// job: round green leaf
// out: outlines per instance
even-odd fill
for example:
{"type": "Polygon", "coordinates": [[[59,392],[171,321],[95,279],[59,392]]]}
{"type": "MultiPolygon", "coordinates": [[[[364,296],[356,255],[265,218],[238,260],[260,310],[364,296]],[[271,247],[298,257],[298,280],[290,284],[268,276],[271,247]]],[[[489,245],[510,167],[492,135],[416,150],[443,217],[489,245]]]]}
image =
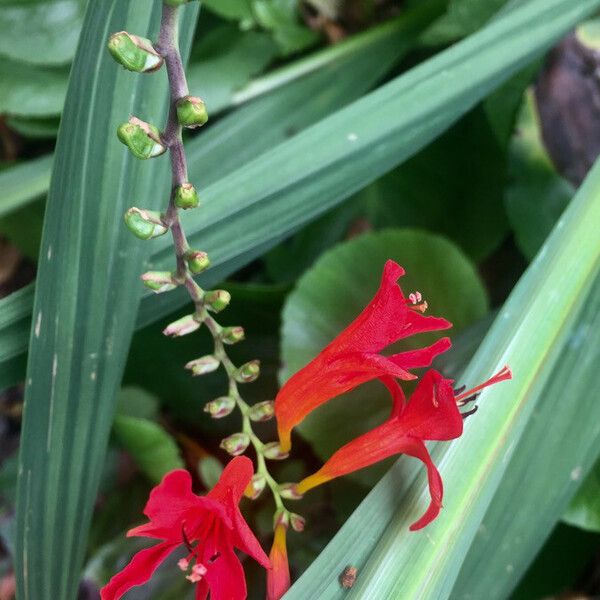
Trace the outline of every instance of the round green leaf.
{"type": "MultiPolygon", "coordinates": [[[[378,287],[385,261],[390,258],[402,265],[408,274],[399,281],[406,294],[418,289],[429,304],[428,314],[445,317],[454,323],[451,335],[484,316],[488,309],[487,294],[472,263],[454,244],[444,238],[415,229],[395,229],[368,234],[337,246],[322,257],[300,280],[295,290],[289,296],[283,311],[282,344],[283,368],[280,379],[285,380],[308,362],[358,315],[373,296],[378,287]]],[[[299,430],[321,458],[325,459],[346,442],[383,421],[391,409],[389,396],[382,384],[371,382],[319,408],[300,425],[299,430]]],[[[394,345],[393,352],[417,347],[434,342],[441,334],[423,334],[394,345]]],[[[360,479],[371,483],[377,471],[371,470],[359,474],[360,479]]]]}

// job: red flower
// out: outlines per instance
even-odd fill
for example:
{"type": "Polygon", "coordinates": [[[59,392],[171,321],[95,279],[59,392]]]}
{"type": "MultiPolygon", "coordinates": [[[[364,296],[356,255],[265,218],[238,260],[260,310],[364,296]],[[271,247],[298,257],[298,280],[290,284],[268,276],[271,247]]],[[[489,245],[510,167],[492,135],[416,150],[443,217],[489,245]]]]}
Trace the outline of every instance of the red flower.
{"type": "Polygon", "coordinates": [[[128,536],[143,536],[163,541],[136,554],[128,565],[101,590],[101,600],[117,600],[131,588],[144,583],[150,579],[157,568],[174,550],[183,545],[187,547],[189,554],[177,564],[184,571],[191,570],[186,579],[196,584],[196,600],[205,600],[210,589],[211,600],[244,600],[247,594],[243,569],[234,549],[239,548],[266,568],[270,568],[270,562],[239,511],[238,504],[253,474],[252,461],[246,457],[236,457],[228,464],[215,487],[204,497],[195,495],[191,488],[191,475],[185,470],[176,470],[166,475],[161,483],[153,489],[144,512],[151,522],[128,531],[128,536]]]}
{"type": "Polygon", "coordinates": [[[288,452],[291,446],[290,431],[311,412],[323,403],[372,379],[388,377],[408,380],[417,378],[408,369],[429,366],[434,357],[450,348],[451,344],[447,337],[426,348],[404,352],[387,357],[378,353],[396,341],[419,333],[450,328],[452,324],[443,318],[427,317],[421,314],[428,307],[417,292],[406,299],[396,281],[405,271],[394,261],[388,260],[385,266],[380,287],[372,301],[354,321],[341,333],[312,361],[288,380],[277,396],[275,406],[281,448],[283,452],[288,452]]]}
{"type": "Polygon", "coordinates": [[[296,487],[300,495],[327,481],[363,468],[396,454],[406,454],[421,460],[427,468],[431,501],[426,513],[411,526],[411,530],[420,530],[436,518],[442,508],[443,486],[442,479],[423,442],[429,440],[445,441],[459,437],[463,430],[463,415],[458,408],[475,399],[476,392],[483,388],[511,377],[510,369],[506,368],[486,382],[466,392],[456,395],[453,386],[453,381],[443,378],[436,370],[429,370],[420,382],[407,403],[399,385],[392,377],[382,380],[390,391],[394,401],[392,413],[385,423],[350,442],[334,453],[319,471],[301,481],[296,487]]]}
{"type": "Polygon", "coordinates": [[[269,557],[271,561],[272,568],[267,572],[267,600],[279,600],[286,592],[289,588],[291,583],[288,560],[286,542],[287,524],[283,522],[279,522],[275,528],[275,534],[273,544],[269,557]]]}

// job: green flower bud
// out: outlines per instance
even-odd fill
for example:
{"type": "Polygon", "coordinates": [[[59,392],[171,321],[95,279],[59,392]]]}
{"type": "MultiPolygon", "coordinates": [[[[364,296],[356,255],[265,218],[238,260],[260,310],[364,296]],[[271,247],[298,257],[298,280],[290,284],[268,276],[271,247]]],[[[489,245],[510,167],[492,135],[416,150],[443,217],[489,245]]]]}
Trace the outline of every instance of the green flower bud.
{"type": "Polygon", "coordinates": [[[158,128],[135,117],[131,117],[128,123],[122,124],[118,129],[117,134],[120,141],[125,144],[136,158],[143,159],[149,159],[160,155],[166,152],[167,148],[162,142],[158,128]]]}
{"type": "Polygon", "coordinates": [[[204,300],[207,308],[217,313],[225,309],[229,304],[231,300],[231,296],[228,291],[222,290],[214,290],[206,293],[204,300]]]}
{"type": "Polygon", "coordinates": [[[136,36],[123,31],[111,35],[108,44],[108,49],[117,62],[121,64],[125,69],[140,73],[155,71],[163,65],[163,59],[153,46],[150,40],[136,36]]]}
{"type": "Polygon", "coordinates": [[[170,291],[176,288],[177,284],[171,272],[162,272],[155,271],[144,273],[141,277],[144,285],[156,293],[161,293],[170,291]]]}
{"type": "Polygon", "coordinates": [[[281,449],[278,442],[271,442],[263,446],[262,453],[265,458],[272,460],[282,460],[286,459],[289,455],[289,453],[284,453],[281,449]]]}
{"type": "Polygon", "coordinates": [[[260,373],[260,361],[254,360],[243,365],[237,369],[234,375],[235,379],[238,383],[249,383],[255,381],[259,377],[260,373]]]}
{"type": "Polygon", "coordinates": [[[290,513],[290,523],[294,531],[295,531],[300,533],[304,531],[305,527],[306,521],[302,516],[295,513],[290,513]]]}
{"type": "Polygon", "coordinates": [[[274,417],[274,401],[263,401],[252,406],[248,413],[250,419],[255,422],[262,422],[270,420],[274,417]]]}
{"type": "Polygon", "coordinates": [[[187,261],[189,268],[192,273],[197,274],[201,273],[207,269],[210,265],[210,260],[206,252],[191,250],[185,254],[185,260],[187,261]]]}
{"type": "Polygon", "coordinates": [[[266,479],[263,475],[259,474],[255,474],[252,478],[246,489],[244,493],[246,497],[255,500],[261,495],[264,490],[266,486],[266,479]]]}
{"type": "Polygon", "coordinates": [[[220,335],[223,343],[231,345],[239,342],[245,339],[245,332],[243,328],[239,326],[235,326],[233,327],[227,327],[222,330],[220,335]]]}
{"type": "Polygon", "coordinates": [[[163,330],[163,334],[170,337],[180,337],[191,333],[199,329],[201,323],[196,318],[194,314],[190,314],[170,324],[163,330]]]}
{"type": "Polygon", "coordinates": [[[281,497],[286,499],[293,500],[298,500],[303,497],[297,490],[297,484],[293,483],[284,483],[279,486],[279,493],[281,497]]]}
{"type": "Polygon", "coordinates": [[[217,358],[211,355],[207,355],[198,359],[193,360],[189,362],[185,365],[185,368],[191,370],[193,376],[197,376],[207,374],[212,372],[219,368],[220,362],[217,358]]]}
{"type": "Polygon", "coordinates": [[[220,445],[221,448],[233,456],[237,456],[245,452],[250,443],[250,438],[248,434],[244,433],[235,433],[223,439],[220,445]]]}
{"type": "Polygon", "coordinates": [[[142,209],[136,207],[132,207],[125,213],[124,217],[126,225],[131,232],[139,238],[146,240],[161,236],[169,230],[162,220],[162,216],[159,212],[142,209]]]}
{"type": "Polygon", "coordinates": [[[175,189],[174,194],[174,202],[177,207],[183,209],[189,209],[199,207],[199,198],[195,187],[189,183],[185,183],[175,189]]]}
{"type": "Polygon", "coordinates": [[[234,399],[228,396],[223,396],[209,402],[205,406],[203,411],[210,414],[212,418],[219,419],[229,415],[234,410],[236,403],[234,399]]]}
{"type": "Polygon", "coordinates": [[[208,120],[208,116],[205,104],[200,98],[192,96],[185,96],[177,101],[176,105],[178,121],[183,127],[191,129],[197,128],[203,126],[208,120]]]}

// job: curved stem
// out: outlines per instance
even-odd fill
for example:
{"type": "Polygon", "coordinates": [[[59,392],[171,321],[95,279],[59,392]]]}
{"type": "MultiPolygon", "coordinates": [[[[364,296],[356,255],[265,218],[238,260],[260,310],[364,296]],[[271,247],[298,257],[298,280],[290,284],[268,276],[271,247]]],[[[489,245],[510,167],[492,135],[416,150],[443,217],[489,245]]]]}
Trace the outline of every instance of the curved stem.
{"type": "MultiPolygon", "coordinates": [[[[204,303],[205,292],[195,281],[185,258],[186,254],[190,249],[172,193],[164,221],[171,230],[177,262],[177,278],[180,284],[185,286],[194,304],[196,319],[206,325],[214,340],[214,356],[222,363],[228,378],[229,394],[235,401],[243,419],[243,432],[248,435],[257,455],[257,473],[263,476],[273,496],[277,509],[289,514],[283,503],[278,484],[268,470],[263,451],[264,445],[255,433],[249,415],[250,407],[241,397],[235,377],[237,368],[228,355],[221,337],[222,327],[209,313],[204,303]]],[[[170,107],[168,119],[162,138],[170,153],[173,191],[178,187],[188,182],[187,161],[182,136],[182,129],[177,116],[177,101],[190,94],[179,49],[178,35],[179,7],[163,5],[163,11],[159,39],[156,49],[164,59],[168,75],[170,94],[170,107]]]]}

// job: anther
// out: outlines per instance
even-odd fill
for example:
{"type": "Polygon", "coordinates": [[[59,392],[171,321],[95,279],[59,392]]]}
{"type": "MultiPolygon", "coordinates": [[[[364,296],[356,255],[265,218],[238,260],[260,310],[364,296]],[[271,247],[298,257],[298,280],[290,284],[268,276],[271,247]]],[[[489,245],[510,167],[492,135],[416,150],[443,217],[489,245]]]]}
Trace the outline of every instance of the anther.
{"type": "Polygon", "coordinates": [[[477,411],[479,407],[476,405],[471,409],[463,413],[461,413],[461,415],[464,421],[467,417],[468,417],[472,415],[477,411]]]}

